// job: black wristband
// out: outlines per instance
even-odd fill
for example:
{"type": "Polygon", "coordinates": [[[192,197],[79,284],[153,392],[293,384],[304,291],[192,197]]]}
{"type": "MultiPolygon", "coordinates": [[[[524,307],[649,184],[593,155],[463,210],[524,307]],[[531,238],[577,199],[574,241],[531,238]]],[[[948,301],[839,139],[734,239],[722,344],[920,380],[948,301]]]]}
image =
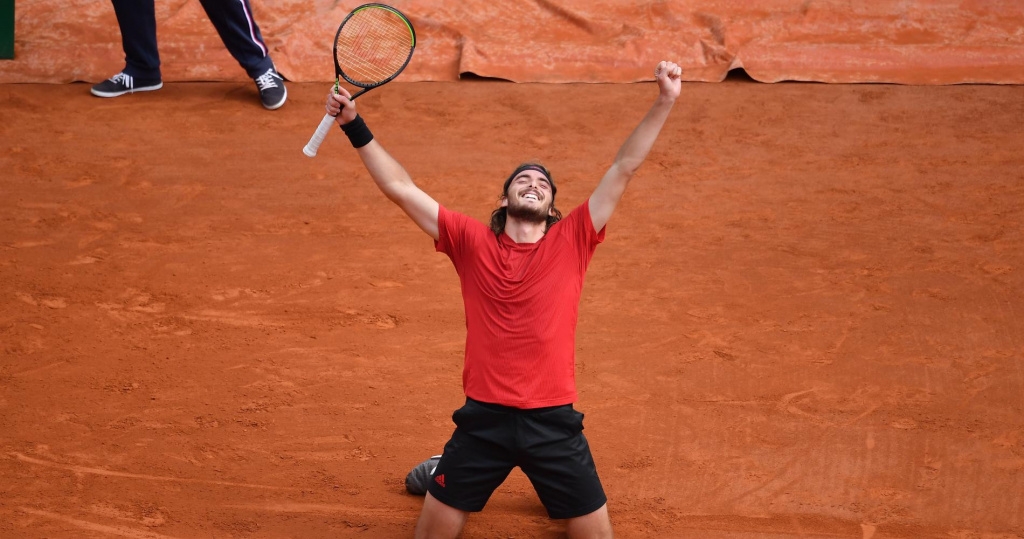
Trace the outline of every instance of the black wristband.
{"type": "Polygon", "coordinates": [[[352,121],[340,127],[348,137],[354,148],[360,148],[368,144],[373,140],[373,135],[362,118],[358,114],[352,121]]]}

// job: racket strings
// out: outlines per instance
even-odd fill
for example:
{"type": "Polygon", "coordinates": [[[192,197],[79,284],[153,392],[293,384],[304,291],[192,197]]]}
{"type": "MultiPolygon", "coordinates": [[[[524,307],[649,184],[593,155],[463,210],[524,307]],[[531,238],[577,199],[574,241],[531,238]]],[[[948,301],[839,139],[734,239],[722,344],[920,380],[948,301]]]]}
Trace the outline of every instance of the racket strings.
{"type": "Polygon", "coordinates": [[[382,82],[392,77],[403,67],[409,56],[414,44],[409,26],[402,18],[390,10],[369,8],[358,12],[351,17],[339,34],[335,48],[338,64],[349,78],[358,83],[370,85],[382,82]]]}

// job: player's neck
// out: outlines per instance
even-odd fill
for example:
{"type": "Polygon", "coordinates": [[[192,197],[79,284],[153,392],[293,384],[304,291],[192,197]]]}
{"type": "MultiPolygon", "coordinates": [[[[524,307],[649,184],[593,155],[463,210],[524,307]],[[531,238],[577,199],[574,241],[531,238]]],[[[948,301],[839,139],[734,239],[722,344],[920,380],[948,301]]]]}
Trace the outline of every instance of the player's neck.
{"type": "Polygon", "coordinates": [[[536,243],[544,236],[546,228],[546,222],[532,222],[524,221],[509,217],[506,221],[504,232],[516,243],[536,243]]]}

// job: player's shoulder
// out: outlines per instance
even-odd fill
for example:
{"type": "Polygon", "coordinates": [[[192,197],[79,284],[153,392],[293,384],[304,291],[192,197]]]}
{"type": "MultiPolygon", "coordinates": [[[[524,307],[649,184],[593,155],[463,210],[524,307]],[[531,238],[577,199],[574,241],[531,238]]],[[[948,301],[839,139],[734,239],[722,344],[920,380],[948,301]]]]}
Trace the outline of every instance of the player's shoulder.
{"type": "Polygon", "coordinates": [[[489,235],[493,237],[493,233],[488,225],[477,219],[459,211],[447,208],[443,205],[439,205],[439,209],[438,220],[441,227],[460,231],[464,234],[472,236],[484,236],[489,235]]]}
{"type": "Polygon", "coordinates": [[[556,223],[552,227],[557,226],[560,224],[566,224],[577,225],[584,222],[590,217],[589,205],[589,201],[584,201],[584,202],[576,206],[566,214],[556,223]]]}

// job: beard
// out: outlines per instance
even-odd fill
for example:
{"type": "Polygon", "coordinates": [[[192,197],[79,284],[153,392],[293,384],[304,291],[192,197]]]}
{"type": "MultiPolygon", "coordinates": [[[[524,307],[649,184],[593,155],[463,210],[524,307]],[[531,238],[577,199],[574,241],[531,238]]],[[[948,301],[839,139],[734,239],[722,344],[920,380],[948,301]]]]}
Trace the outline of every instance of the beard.
{"type": "Polygon", "coordinates": [[[507,216],[515,219],[521,221],[533,223],[545,223],[548,217],[550,205],[544,208],[537,207],[533,207],[520,203],[517,198],[508,198],[507,212],[507,216]]]}

